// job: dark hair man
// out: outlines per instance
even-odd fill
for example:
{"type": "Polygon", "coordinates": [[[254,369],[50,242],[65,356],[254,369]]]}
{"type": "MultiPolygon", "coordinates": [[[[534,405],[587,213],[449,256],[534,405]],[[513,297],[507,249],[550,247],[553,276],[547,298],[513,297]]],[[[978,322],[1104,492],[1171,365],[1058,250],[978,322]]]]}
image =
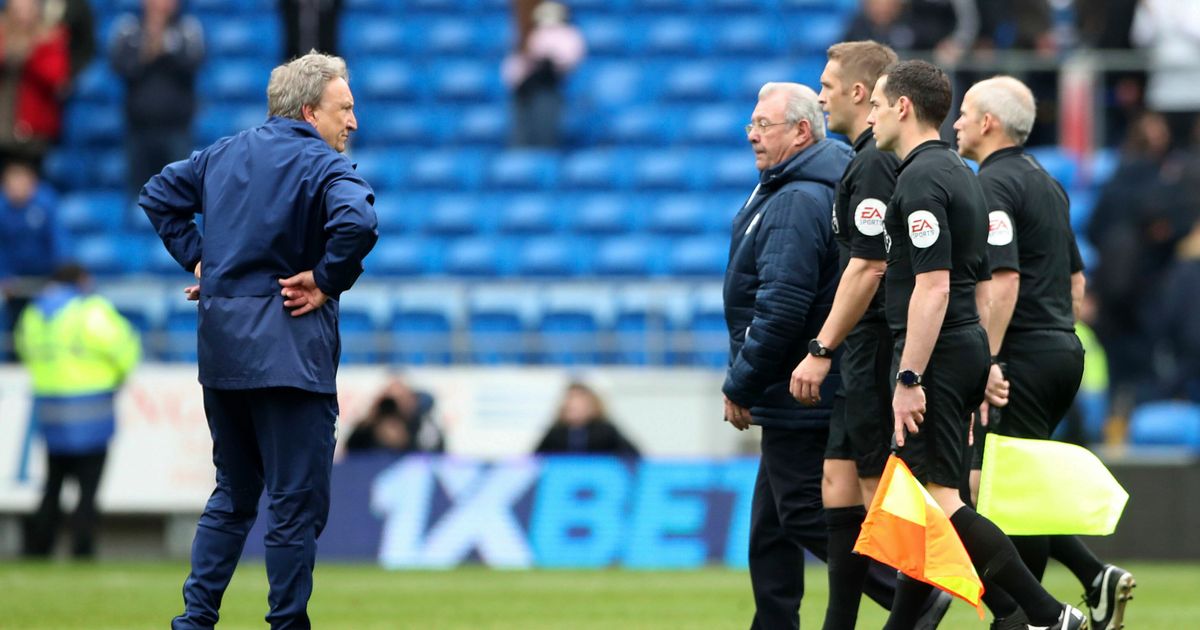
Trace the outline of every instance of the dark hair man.
{"type": "MultiPolygon", "coordinates": [[[[897,337],[894,359],[897,371],[893,404],[895,439],[901,455],[951,521],[987,587],[998,587],[1011,595],[1028,615],[1032,629],[1077,630],[1087,624],[1081,612],[1052,598],[1020,560],[1011,542],[995,525],[964,504],[958,493],[969,414],[983,402],[989,363],[987,335],[981,325],[976,302],[976,284],[986,277],[987,215],[985,201],[977,179],[963,161],[939,137],[938,128],[949,112],[952,97],[949,79],[941,69],[921,60],[895,64],[878,82],[872,94],[870,119],[879,149],[893,151],[901,159],[896,186],[885,217],[888,253],[885,301],[886,318],[897,337]]],[[[931,587],[918,581],[901,581],[887,629],[911,628],[917,606],[931,587]]]]}
{"type": "Polygon", "coordinates": [[[266,618],[272,627],[310,627],[306,606],[312,591],[317,539],[326,523],[330,498],[330,477],[338,412],[335,377],[339,358],[338,299],[362,273],[362,262],[377,240],[373,192],[342,153],[356,124],[344,60],[314,52],[273,69],[267,89],[269,117],[264,124],[224,139],[182,161],[172,163],[145,185],[138,200],[174,259],[198,278],[199,284],[186,288],[189,299],[199,300],[199,377],[212,438],[217,484],[200,519],[192,551],[192,570],[184,585],[185,612],[172,622],[173,629],[210,628],[217,623],[220,600],[233,574],[265,486],[269,499],[268,530],[265,542],[270,611],[266,618]],[[197,212],[204,215],[203,238],[192,220],[197,212]]]}
{"type": "MultiPolygon", "coordinates": [[[[1027,86],[1013,77],[1001,76],[978,82],[965,93],[956,127],[960,155],[980,162],[979,178],[989,210],[988,248],[992,274],[990,309],[987,326],[992,358],[985,403],[1002,410],[999,423],[986,429],[1007,436],[1048,440],[1076,397],[1084,367],[1084,351],[1073,329],[1085,287],[1082,260],[1070,225],[1068,196],[1062,186],[1022,149],[1036,117],[1034,96],[1027,86]]],[[[1076,536],[1019,536],[1012,540],[1030,571],[1040,580],[1050,556],[1060,559],[1085,585],[1093,630],[1112,630],[1122,626],[1125,607],[1136,581],[1126,570],[1102,563],[1076,536]]],[[[984,436],[976,432],[971,483],[972,497],[977,494],[984,436]]],[[[1019,620],[1007,627],[1019,627],[1020,609],[1010,612],[1019,620]]],[[[979,415],[986,421],[986,407],[979,415]]]]}
{"type": "Polygon", "coordinates": [[[879,76],[899,58],[891,48],[872,41],[834,43],[827,51],[828,60],[821,77],[820,105],[828,115],[828,129],[853,139],[855,155],[837,185],[832,222],[833,233],[839,248],[842,274],[830,313],[817,336],[809,342],[808,353],[792,373],[790,391],[805,406],[821,402],[820,389],[833,364],[835,350],[839,349],[842,385],[834,400],[823,471],[822,497],[828,529],[830,594],[824,629],[854,628],[870,558],[851,553],[887,457],[891,430],[891,334],[883,317],[881,280],[886,266],[882,219],[894,186],[898,161],[893,154],[877,150],[868,120],[871,92],[879,76]]]}

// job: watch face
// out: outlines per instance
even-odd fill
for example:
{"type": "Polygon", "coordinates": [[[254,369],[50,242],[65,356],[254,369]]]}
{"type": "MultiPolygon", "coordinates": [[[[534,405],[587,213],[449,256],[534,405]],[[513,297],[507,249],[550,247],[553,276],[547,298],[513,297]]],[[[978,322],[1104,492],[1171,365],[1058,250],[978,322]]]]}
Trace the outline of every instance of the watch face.
{"type": "Polygon", "coordinates": [[[919,382],[919,376],[914,372],[910,370],[904,370],[897,375],[897,379],[902,385],[909,386],[916,386],[919,382]]]}
{"type": "Polygon", "coordinates": [[[809,342],[808,352],[814,356],[823,357],[828,356],[828,351],[822,346],[818,340],[814,339],[809,342]]]}

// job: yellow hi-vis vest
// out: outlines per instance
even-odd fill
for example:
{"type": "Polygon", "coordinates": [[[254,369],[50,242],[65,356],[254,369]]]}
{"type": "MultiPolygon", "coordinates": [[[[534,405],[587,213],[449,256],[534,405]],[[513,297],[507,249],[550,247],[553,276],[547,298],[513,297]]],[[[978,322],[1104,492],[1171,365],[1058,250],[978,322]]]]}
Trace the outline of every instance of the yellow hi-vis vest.
{"type": "Polygon", "coordinates": [[[57,297],[66,300],[47,317],[40,304],[48,298],[45,294],[23,311],[16,330],[16,350],[32,375],[34,395],[33,422],[39,429],[51,454],[85,454],[105,450],[115,431],[114,393],[139,360],[141,343],[130,325],[103,297],[67,294],[65,289],[57,289],[65,292],[57,297]]]}

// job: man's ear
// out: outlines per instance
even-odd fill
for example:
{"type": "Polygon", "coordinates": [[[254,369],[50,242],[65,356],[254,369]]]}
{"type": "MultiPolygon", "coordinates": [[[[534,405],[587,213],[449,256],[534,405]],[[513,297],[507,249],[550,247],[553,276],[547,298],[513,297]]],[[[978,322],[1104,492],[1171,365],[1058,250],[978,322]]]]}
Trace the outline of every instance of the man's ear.
{"type": "Polygon", "coordinates": [[[999,120],[995,116],[990,113],[985,113],[982,117],[983,124],[981,130],[984,135],[993,130],[1000,130],[1002,127],[999,120]]]}
{"type": "Polygon", "coordinates": [[[897,120],[902,121],[907,119],[908,115],[912,113],[912,101],[906,96],[900,96],[897,100],[897,120]]]}
{"type": "Polygon", "coordinates": [[[854,83],[851,89],[851,96],[853,104],[857,105],[864,102],[869,101],[870,95],[870,91],[863,83],[854,83]]]}
{"type": "Polygon", "coordinates": [[[302,116],[305,121],[315,125],[316,121],[315,110],[317,109],[313,106],[309,105],[303,105],[301,110],[302,116]]]}

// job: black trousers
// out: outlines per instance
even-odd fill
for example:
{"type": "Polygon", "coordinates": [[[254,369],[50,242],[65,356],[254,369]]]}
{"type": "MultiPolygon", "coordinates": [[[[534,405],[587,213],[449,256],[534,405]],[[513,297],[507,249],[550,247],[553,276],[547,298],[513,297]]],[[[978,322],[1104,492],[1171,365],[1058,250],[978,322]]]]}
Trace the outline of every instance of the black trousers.
{"type": "Polygon", "coordinates": [[[47,479],[41,503],[37,511],[26,523],[24,539],[24,552],[26,556],[46,557],[53,551],[62,517],[60,499],[63,482],[68,477],[74,478],[79,486],[79,501],[71,519],[72,553],[77,559],[94,557],[96,532],[99,518],[95,500],[107,454],[107,449],[99,452],[79,455],[50,454],[48,458],[47,479]]]}
{"type": "MultiPolygon", "coordinates": [[[[824,454],[828,433],[827,429],[799,430],[764,428],[762,432],[762,454],[752,501],[749,549],[749,567],[756,608],[751,630],[799,629],[799,606],[804,593],[804,550],[808,551],[823,561],[827,559],[827,530],[821,495],[824,454]]],[[[894,593],[895,572],[873,562],[864,590],[869,597],[886,608],[890,607],[894,593]]]]}

